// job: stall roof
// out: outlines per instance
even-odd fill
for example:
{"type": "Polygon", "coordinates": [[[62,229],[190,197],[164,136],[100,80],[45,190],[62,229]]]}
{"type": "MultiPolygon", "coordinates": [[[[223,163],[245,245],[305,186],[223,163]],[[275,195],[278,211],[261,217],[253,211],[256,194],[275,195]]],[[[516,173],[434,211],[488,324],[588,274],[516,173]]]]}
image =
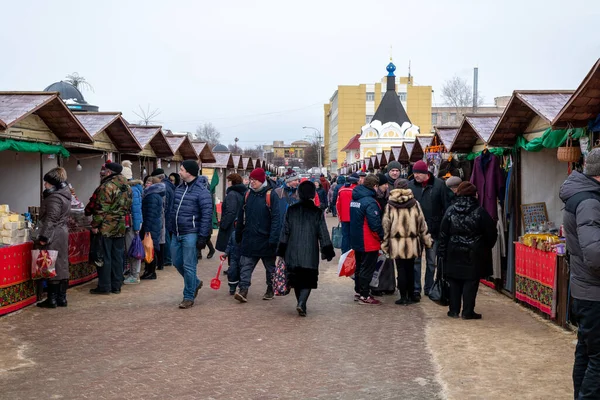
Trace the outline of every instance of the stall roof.
{"type": "Polygon", "coordinates": [[[359,150],[360,148],[360,143],[359,139],[361,135],[362,134],[358,134],[354,136],[353,136],[347,144],[339,151],[344,152],[345,152],[353,150],[359,150]]]}
{"type": "Polygon", "coordinates": [[[432,144],[434,136],[432,135],[417,135],[416,138],[422,150],[425,151],[426,148],[432,144]]]}
{"type": "Polygon", "coordinates": [[[214,155],[206,142],[191,141],[192,145],[193,145],[195,150],[199,157],[200,161],[201,162],[203,163],[208,162],[216,162],[214,155]]]}
{"type": "Polygon", "coordinates": [[[243,169],[247,170],[251,170],[254,169],[253,165],[253,161],[251,157],[246,157],[242,156],[242,161],[243,169]]]}
{"type": "Polygon", "coordinates": [[[441,145],[443,145],[447,149],[451,148],[455,140],[459,130],[459,126],[435,126],[434,129],[436,134],[439,139],[441,145]]]}
{"type": "Polygon", "coordinates": [[[379,169],[379,164],[376,155],[374,155],[370,157],[370,165],[371,165],[373,169],[379,169]]]}
{"type": "Polygon", "coordinates": [[[386,161],[386,165],[390,163],[390,162],[395,160],[394,156],[391,150],[384,150],[383,153],[386,161]]]}
{"type": "Polygon", "coordinates": [[[57,137],[60,141],[67,142],[93,144],[93,138],[87,131],[59,97],[57,92],[0,92],[0,131],[8,129],[30,115],[35,114],[40,117],[43,121],[57,137]]]}
{"type": "Polygon", "coordinates": [[[482,140],[484,143],[488,143],[490,137],[501,116],[497,114],[466,114],[462,122],[453,144],[448,150],[454,152],[470,152],[477,143],[478,139],[482,140]]]}
{"type": "Polygon", "coordinates": [[[199,156],[190,140],[188,136],[166,136],[166,139],[175,154],[178,150],[179,151],[184,160],[198,160],[199,156]]]}
{"type": "Polygon", "coordinates": [[[234,166],[235,169],[244,169],[242,161],[242,156],[240,155],[232,155],[234,166]]]}
{"type": "Polygon", "coordinates": [[[577,89],[552,122],[552,126],[556,128],[567,127],[569,124],[574,127],[585,127],[590,119],[595,119],[600,113],[600,60],[599,58],[577,89]]]}
{"type": "Polygon", "coordinates": [[[391,153],[390,158],[391,160],[395,160],[400,162],[400,155],[402,148],[402,146],[392,146],[391,149],[391,153]]]}
{"type": "Polygon", "coordinates": [[[136,153],[142,151],[142,147],[127,125],[120,112],[75,112],[74,115],[90,134],[94,137],[104,130],[116,148],[120,151],[130,153],[136,153]]]}
{"type": "Polygon", "coordinates": [[[228,152],[227,153],[223,152],[215,152],[214,155],[217,161],[213,163],[203,163],[203,168],[216,168],[231,169],[235,168],[232,156],[232,154],[228,152]]]}
{"type": "Polygon", "coordinates": [[[538,116],[550,125],[554,119],[572,95],[573,91],[527,91],[515,90],[509,102],[490,137],[489,144],[493,146],[510,146],[514,144],[518,135],[523,133],[535,116],[538,116]]]}
{"type": "Polygon", "coordinates": [[[412,157],[413,150],[416,142],[412,142],[404,141],[400,150],[401,150],[398,159],[399,162],[404,163],[408,163],[411,161],[412,157]]]}
{"type": "Polygon", "coordinates": [[[377,156],[377,160],[379,167],[380,168],[384,168],[387,164],[387,160],[385,157],[384,153],[377,153],[376,158],[377,156]]]}
{"type": "Polygon", "coordinates": [[[130,129],[142,147],[143,148],[149,144],[158,158],[166,158],[173,157],[175,152],[171,148],[171,147],[163,133],[161,126],[129,125],[130,129]]]}

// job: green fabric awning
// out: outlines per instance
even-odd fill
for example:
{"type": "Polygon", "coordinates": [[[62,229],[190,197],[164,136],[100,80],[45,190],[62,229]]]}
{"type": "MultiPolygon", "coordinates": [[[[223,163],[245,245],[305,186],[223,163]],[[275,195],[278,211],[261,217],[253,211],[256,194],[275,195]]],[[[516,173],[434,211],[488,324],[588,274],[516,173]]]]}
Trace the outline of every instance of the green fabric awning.
{"type": "Polygon", "coordinates": [[[585,135],[586,129],[584,128],[574,128],[555,130],[548,128],[541,136],[530,141],[527,141],[523,136],[519,135],[515,145],[515,149],[523,148],[525,150],[529,152],[538,152],[546,148],[557,148],[562,146],[567,140],[570,134],[572,139],[578,139],[585,135]]]}
{"type": "Polygon", "coordinates": [[[11,151],[27,153],[56,154],[58,154],[65,158],[69,157],[70,155],[69,151],[62,146],[36,142],[29,142],[10,139],[0,140],[0,151],[11,150],[11,151]]]}

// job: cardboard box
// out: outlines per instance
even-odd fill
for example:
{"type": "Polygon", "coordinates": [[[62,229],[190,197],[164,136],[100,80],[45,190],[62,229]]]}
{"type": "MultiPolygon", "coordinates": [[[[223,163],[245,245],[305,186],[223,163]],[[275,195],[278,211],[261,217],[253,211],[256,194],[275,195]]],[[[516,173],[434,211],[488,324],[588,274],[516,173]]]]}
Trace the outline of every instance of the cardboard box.
{"type": "Polygon", "coordinates": [[[19,225],[19,223],[15,221],[13,223],[12,221],[4,224],[3,226],[5,230],[17,230],[19,225]]]}
{"type": "Polygon", "coordinates": [[[9,213],[10,211],[9,205],[5,204],[1,205],[0,206],[0,212],[5,213],[9,213]]]}
{"type": "Polygon", "coordinates": [[[0,235],[1,237],[16,238],[18,235],[19,230],[2,230],[1,232],[0,230],[0,235]]]}

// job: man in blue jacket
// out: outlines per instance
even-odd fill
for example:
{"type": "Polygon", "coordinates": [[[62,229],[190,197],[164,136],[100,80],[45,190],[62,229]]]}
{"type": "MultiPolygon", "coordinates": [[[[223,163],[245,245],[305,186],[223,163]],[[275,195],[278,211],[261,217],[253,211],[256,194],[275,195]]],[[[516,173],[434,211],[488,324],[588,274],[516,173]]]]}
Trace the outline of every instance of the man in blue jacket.
{"type": "Polygon", "coordinates": [[[244,202],[240,210],[236,227],[236,242],[241,243],[240,254],[240,277],[238,291],[235,295],[235,299],[242,303],[247,302],[248,289],[251,284],[251,276],[258,262],[262,260],[266,270],[266,278],[267,290],[262,299],[271,300],[274,296],[272,281],[272,276],[275,270],[276,251],[279,240],[281,223],[280,214],[280,206],[274,185],[270,179],[266,179],[265,170],[258,168],[250,173],[250,188],[244,197],[244,202]]]}
{"type": "Polygon", "coordinates": [[[212,202],[207,178],[199,175],[199,164],[193,160],[185,160],[178,171],[183,183],[175,189],[173,206],[171,212],[171,230],[173,234],[171,244],[171,257],[175,266],[184,279],[183,301],[179,304],[179,308],[186,309],[192,307],[203,282],[197,276],[197,253],[196,246],[203,248],[211,235],[212,229],[212,202]]]}

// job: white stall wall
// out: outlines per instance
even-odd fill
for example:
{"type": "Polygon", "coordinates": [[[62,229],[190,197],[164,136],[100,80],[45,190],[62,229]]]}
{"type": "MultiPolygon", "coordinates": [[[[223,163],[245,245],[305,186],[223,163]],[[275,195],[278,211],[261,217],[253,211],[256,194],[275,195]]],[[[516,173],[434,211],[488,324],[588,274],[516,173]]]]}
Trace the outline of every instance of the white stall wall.
{"type": "Polygon", "coordinates": [[[0,204],[8,204],[12,212],[23,213],[27,212],[29,206],[39,206],[42,189],[42,183],[40,173],[40,153],[18,153],[18,160],[14,151],[4,151],[0,153],[0,168],[3,172],[0,176],[0,204]]]}
{"type": "Polygon", "coordinates": [[[87,204],[94,191],[100,183],[100,174],[101,167],[105,162],[103,157],[99,156],[92,158],[84,159],[80,160],[82,168],[81,172],[76,170],[77,164],[77,160],[73,157],[63,160],[63,167],[67,170],[68,181],[73,187],[78,199],[85,205],[87,204]]]}
{"type": "Polygon", "coordinates": [[[565,206],[558,196],[560,187],[566,179],[568,175],[568,164],[559,162],[556,157],[557,149],[545,149],[539,152],[533,152],[521,151],[522,168],[521,171],[521,203],[525,204],[545,202],[549,220],[555,223],[558,228],[562,223],[562,208],[565,206]]]}

